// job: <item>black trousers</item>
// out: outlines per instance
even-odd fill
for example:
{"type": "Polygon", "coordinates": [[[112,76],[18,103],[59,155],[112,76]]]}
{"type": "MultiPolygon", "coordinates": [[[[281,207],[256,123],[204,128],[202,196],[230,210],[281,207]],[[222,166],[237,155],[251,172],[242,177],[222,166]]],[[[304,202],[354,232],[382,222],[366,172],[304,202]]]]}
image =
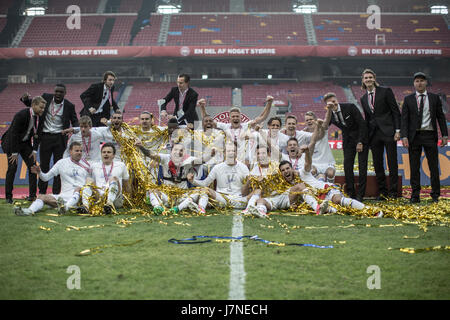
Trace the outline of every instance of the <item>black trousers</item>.
{"type": "Polygon", "coordinates": [[[437,199],[440,195],[439,157],[439,154],[437,144],[435,140],[435,136],[433,131],[417,131],[417,132],[412,144],[411,142],[408,149],[409,153],[409,158],[411,177],[410,179],[412,188],[412,198],[419,198],[421,186],[420,181],[420,160],[423,148],[428,162],[431,184],[431,198],[437,199]]]}
{"type": "Polygon", "coordinates": [[[99,114],[90,114],[90,115],[92,122],[92,127],[98,127],[105,126],[104,124],[99,121],[103,118],[105,118],[109,120],[110,117],[106,117],[101,113],[97,113],[99,114]]]}
{"type": "Polygon", "coordinates": [[[380,195],[393,197],[397,197],[398,179],[397,145],[397,142],[392,138],[394,137],[384,135],[381,130],[377,128],[369,144],[372,152],[373,161],[379,193],[380,195]],[[390,185],[388,190],[386,182],[385,169],[383,163],[383,158],[385,149],[386,151],[387,159],[387,163],[389,167],[389,171],[390,185]]]}
{"type": "MultiPolygon", "coordinates": [[[[40,151],[40,166],[42,171],[46,173],[50,170],[50,162],[53,155],[53,163],[55,164],[58,160],[62,159],[66,146],[64,141],[64,137],[61,133],[55,134],[45,133],[45,132],[41,134],[40,151]]],[[[58,176],[53,179],[52,194],[59,194],[61,189],[61,184],[60,177],[58,176]]],[[[40,179],[38,185],[40,194],[46,194],[48,185],[48,182],[45,182],[40,179]]]]}
{"type": "MultiPolygon", "coordinates": [[[[30,169],[35,163],[32,157],[30,157],[33,151],[30,140],[19,144],[18,152],[26,164],[28,168],[29,178],[29,197],[36,197],[37,183],[37,178],[36,174],[31,173],[30,169]]],[[[11,199],[13,198],[13,192],[14,180],[18,166],[17,163],[11,164],[8,160],[8,165],[5,182],[5,197],[11,199]]],[[[7,156],[10,157],[12,153],[8,153],[7,156]]]]}
{"type": "Polygon", "coordinates": [[[359,185],[357,194],[354,184],[354,166],[356,154],[356,143],[352,142],[353,143],[346,143],[343,149],[344,155],[344,167],[345,181],[348,195],[352,198],[359,196],[362,198],[364,197],[366,189],[367,178],[368,156],[368,146],[366,145],[363,146],[363,151],[358,152],[358,166],[359,176],[358,181],[359,185]]]}

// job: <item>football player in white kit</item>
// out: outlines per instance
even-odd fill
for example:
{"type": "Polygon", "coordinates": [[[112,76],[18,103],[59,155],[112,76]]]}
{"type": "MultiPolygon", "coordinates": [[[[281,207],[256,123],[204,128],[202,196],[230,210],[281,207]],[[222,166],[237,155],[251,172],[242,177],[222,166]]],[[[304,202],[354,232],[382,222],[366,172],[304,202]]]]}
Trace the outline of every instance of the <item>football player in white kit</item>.
{"type": "Polygon", "coordinates": [[[63,214],[69,209],[73,208],[77,205],[80,196],[79,192],[81,187],[85,184],[86,179],[90,174],[90,164],[84,159],[82,159],[83,149],[80,142],[74,141],[69,146],[70,157],[61,159],[46,173],[42,172],[37,164],[31,168],[33,173],[38,174],[43,181],[47,181],[60,174],[62,184],[61,193],[57,195],[51,194],[40,194],[36,200],[31,204],[29,208],[14,207],[15,214],[21,216],[28,216],[33,215],[44,207],[44,203],[52,207],[58,207],[58,213],[63,214]]]}
{"type": "Polygon", "coordinates": [[[265,140],[267,144],[271,146],[271,154],[276,158],[280,158],[282,153],[286,154],[287,141],[289,140],[289,137],[281,132],[282,120],[278,117],[273,117],[268,120],[267,125],[269,129],[263,129],[259,131],[261,135],[265,140]]]}
{"type": "Polygon", "coordinates": [[[104,214],[111,214],[114,208],[119,208],[123,206],[123,199],[122,190],[130,191],[129,181],[129,174],[126,165],[122,162],[115,159],[116,150],[114,144],[107,142],[101,148],[101,161],[94,162],[91,164],[92,172],[92,176],[86,179],[86,185],[82,192],[82,200],[83,206],[81,209],[82,212],[89,212],[90,203],[89,202],[91,195],[98,199],[107,191],[108,191],[107,201],[103,209],[104,214]],[[93,184],[98,188],[92,188],[89,184],[93,184]],[[99,192],[94,192],[94,189],[99,192]]]}
{"type": "MultiPolygon", "coordinates": [[[[256,146],[256,157],[257,163],[253,167],[253,168],[250,172],[250,177],[255,177],[260,184],[264,178],[278,173],[279,172],[278,168],[279,164],[278,159],[273,159],[270,152],[270,149],[267,145],[264,144],[256,146]]],[[[247,206],[241,213],[245,215],[250,213],[248,208],[256,206],[256,202],[260,197],[262,192],[260,188],[252,190],[251,183],[251,179],[248,179],[245,185],[244,185],[242,193],[247,195],[253,191],[253,194],[248,201],[247,206]]]]}
{"type": "Polygon", "coordinates": [[[194,175],[192,173],[187,176],[188,181],[194,185],[200,187],[205,187],[210,198],[216,200],[220,207],[225,207],[230,206],[235,209],[244,209],[249,199],[253,194],[245,196],[242,193],[244,179],[249,175],[249,170],[245,164],[237,160],[237,144],[228,141],[225,146],[225,161],[215,166],[206,178],[203,180],[194,179],[194,175]],[[216,190],[207,187],[216,180],[216,190]]]}
{"type": "Polygon", "coordinates": [[[267,212],[276,210],[289,209],[292,204],[302,201],[304,201],[318,214],[322,214],[328,211],[329,205],[328,200],[324,201],[319,205],[313,196],[306,193],[307,187],[303,182],[296,181],[297,171],[293,169],[292,164],[288,161],[284,160],[279,163],[279,170],[285,181],[293,186],[281,194],[276,194],[269,197],[257,199],[256,206],[249,206],[248,212],[258,217],[263,218],[267,218],[267,212]]]}
{"type": "Polygon", "coordinates": [[[280,132],[286,135],[290,138],[296,138],[298,142],[299,145],[309,144],[311,139],[312,133],[313,132],[309,132],[301,130],[297,130],[297,127],[298,121],[295,115],[289,115],[286,117],[285,124],[285,128],[280,130],[280,132]]]}
{"type": "Polygon", "coordinates": [[[287,154],[282,154],[282,160],[287,161],[290,163],[293,169],[298,171],[299,170],[304,167],[305,158],[300,150],[299,145],[299,144],[296,138],[289,138],[289,139],[287,143],[287,154]]]}
{"type": "MultiPolygon", "coordinates": [[[[297,172],[303,167],[304,163],[298,166],[298,161],[304,152],[303,149],[298,148],[298,144],[296,138],[289,138],[290,146],[290,156],[295,157],[297,161],[294,162],[294,169],[292,162],[287,160],[282,160],[279,165],[277,171],[281,174],[285,181],[293,186],[281,194],[272,193],[269,197],[261,198],[257,199],[256,206],[252,204],[248,205],[246,212],[265,219],[267,216],[267,211],[282,209],[289,209],[291,205],[300,201],[304,201],[318,214],[322,214],[328,210],[328,201],[324,201],[319,205],[312,195],[302,192],[306,190],[306,186],[303,182],[296,181],[297,172]]],[[[313,147],[317,139],[319,132],[318,125],[312,134],[310,144],[313,147]]],[[[268,161],[264,159],[264,149],[260,148],[258,151],[258,161],[263,164],[268,161]]],[[[270,168],[267,172],[272,175],[274,168],[270,168]]],[[[251,174],[258,175],[258,171],[253,170],[251,174]]],[[[263,175],[263,171],[259,170],[259,174],[263,175]]]]}
{"type": "Polygon", "coordinates": [[[83,153],[82,158],[88,161],[88,162],[99,161],[101,160],[100,149],[100,144],[104,139],[103,135],[96,130],[92,130],[92,119],[88,116],[81,116],[79,123],[80,127],[80,132],[71,135],[68,142],[68,147],[64,153],[63,158],[66,158],[70,156],[69,147],[73,141],[77,141],[81,143],[83,148],[83,153]]]}
{"type": "MultiPolygon", "coordinates": [[[[227,136],[227,140],[238,144],[238,160],[244,163],[249,161],[248,157],[249,153],[247,149],[251,149],[250,140],[244,138],[248,133],[249,129],[255,125],[264,122],[270,113],[274,97],[268,95],[265,99],[265,105],[263,111],[254,119],[247,122],[241,122],[241,110],[237,107],[232,107],[229,112],[230,123],[226,123],[214,121],[216,128],[223,130],[227,136]]],[[[202,119],[207,114],[205,109],[206,103],[202,102],[205,99],[200,99],[198,105],[200,106],[202,114],[202,119]]]]}
{"type": "MultiPolygon", "coordinates": [[[[103,118],[101,122],[106,126],[104,126],[91,128],[89,131],[96,136],[99,136],[100,142],[105,142],[112,143],[114,146],[116,151],[115,156],[115,160],[121,161],[120,148],[119,143],[115,140],[113,135],[111,131],[113,129],[117,131],[119,135],[126,137],[123,129],[122,131],[123,115],[120,110],[116,110],[111,116],[111,120],[107,120],[103,118]]],[[[81,127],[74,127],[63,130],[64,134],[74,133],[75,134],[79,134],[81,127]]],[[[100,155],[95,161],[101,161],[101,156],[100,155]]],[[[93,144],[92,147],[96,147],[93,144]]]]}
{"type": "MultiPolygon", "coordinates": [[[[216,164],[222,163],[224,158],[223,156],[225,141],[225,133],[221,130],[214,128],[214,121],[211,116],[206,114],[202,119],[202,129],[193,131],[194,149],[194,155],[198,157],[207,157],[202,161],[203,163],[199,169],[198,177],[206,176],[216,164]],[[216,150],[214,157],[210,157],[212,147],[216,150]]],[[[199,103],[204,103],[204,99],[202,99],[199,103]]]]}
{"type": "Polygon", "coordinates": [[[319,179],[332,183],[334,182],[335,174],[335,160],[328,142],[328,128],[331,116],[331,110],[327,107],[327,112],[324,120],[319,124],[317,124],[317,118],[315,114],[311,111],[305,112],[305,121],[307,126],[304,130],[308,132],[314,132],[315,126],[319,125],[321,130],[320,134],[314,148],[314,153],[312,156],[313,165],[311,173],[319,179]]]}

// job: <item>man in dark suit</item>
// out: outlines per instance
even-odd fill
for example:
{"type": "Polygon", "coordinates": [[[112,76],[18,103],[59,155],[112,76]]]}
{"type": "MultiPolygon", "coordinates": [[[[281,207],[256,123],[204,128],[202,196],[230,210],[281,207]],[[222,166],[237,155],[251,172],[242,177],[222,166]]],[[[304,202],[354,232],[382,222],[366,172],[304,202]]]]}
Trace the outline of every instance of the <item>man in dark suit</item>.
{"type": "Polygon", "coordinates": [[[161,117],[167,118],[167,114],[166,107],[169,102],[173,99],[175,103],[175,108],[173,114],[177,119],[180,126],[187,125],[187,128],[194,129],[194,121],[198,121],[199,119],[196,109],[198,94],[196,91],[189,87],[190,80],[190,76],[186,74],[180,74],[177,79],[177,87],[173,87],[163,100],[161,106],[161,117]]]}
{"type": "Polygon", "coordinates": [[[448,133],[446,119],[442,109],[442,104],[438,95],[426,91],[427,83],[427,78],[424,73],[419,72],[414,75],[414,85],[416,92],[404,98],[402,110],[402,119],[401,134],[403,146],[408,148],[411,177],[412,195],[410,201],[412,203],[420,203],[420,160],[423,147],[428,163],[432,190],[431,195],[433,202],[437,202],[440,195],[440,185],[438,151],[437,147],[438,133],[436,121],[439,125],[442,136],[442,142],[441,146],[446,146],[448,141],[448,133]]]}
{"type": "Polygon", "coordinates": [[[392,89],[379,86],[376,80],[376,75],[371,69],[365,69],[362,75],[362,88],[367,91],[360,99],[361,105],[363,109],[368,130],[369,145],[372,152],[373,163],[375,171],[379,194],[378,201],[387,198],[385,197],[397,198],[398,180],[397,142],[400,138],[400,128],[401,114],[392,89]],[[386,150],[387,158],[387,163],[389,167],[389,193],[386,183],[385,171],[383,163],[384,150],[386,150]]]}
{"type": "Polygon", "coordinates": [[[327,105],[327,109],[331,111],[330,124],[334,124],[342,131],[343,139],[344,167],[345,179],[347,191],[350,197],[362,202],[365,194],[367,177],[368,147],[368,141],[367,128],[363,118],[359,110],[354,104],[348,103],[344,103],[340,104],[334,93],[328,93],[324,95],[324,101],[327,105]],[[358,152],[359,185],[357,194],[354,184],[354,167],[355,157],[358,152]]]}
{"type": "Polygon", "coordinates": [[[92,120],[93,127],[106,126],[102,123],[102,119],[109,120],[111,115],[112,111],[117,111],[119,108],[114,98],[114,83],[116,79],[116,75],[111,71],[106,71],[103,76],[103,82],[93,84],[86,90],[80,96],[84,106],[80,113],[80,116],[88,115],[92,120]]]}
{"type": "MultiPolygon", "coordinates": [[[[68,137],[61,132],[70,127],[79,127],[79,122],[75,110],[75,106],[71,102],[64,98],[66,94],[66,88],[64,84],[56,84],[54,94],[44,93],[41,96],[46,100],[46,104],[44,112],[40,118],[39,125],[37,130],[38,138],[35,144],[36,148],[40,146],[40,166],[44,172],[49,172],[51,158],[53,155],[53,164],[61,159],[67,146],[68,137]]],[[[60,176],[53,178],[52,194],[59,194],[61,189],[60,176]]],[[[39,194],[46,194],[48,183],[39,179],[39,194]]],[[[21,97],[21,101],[27,106],[31,106],[31,101],[30,96],[26,93],[21,97]]]]}
{"type": "Polygon", "coordinates": [[[37,179],[36,174],[30,173],[30,168],[35,164],[37,148],[37,136],[39,117],[43,114],[47,100],[39,96],[34,98],[31,103],[31,108],[26,108],[16,113],[9,128],[2,136],[2,149],[7,154],[8,162],[8,167],[6,175],[5,188],[5,195],[8,203],[13,203],[13,192],[14,180],[18,164],[18,155],[20,154],[23,160],[26,164],[29,170],[29,198],[36,199],[36,183],[37,179]]]}

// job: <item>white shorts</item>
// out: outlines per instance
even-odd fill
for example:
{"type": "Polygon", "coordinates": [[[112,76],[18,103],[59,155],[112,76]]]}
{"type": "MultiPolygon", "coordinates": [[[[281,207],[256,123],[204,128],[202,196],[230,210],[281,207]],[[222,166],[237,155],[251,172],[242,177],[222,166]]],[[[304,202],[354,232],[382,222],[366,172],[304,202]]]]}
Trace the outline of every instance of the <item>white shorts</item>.
{"type": "Polygon", "coordinates": [[[263,199],[265,200],[269,203],[271,207],[269,210],[286,209],[288,209],[290,206],[289,194],[288,193],[284,193],[273,197],[265,198],[263,199]]]}
{"type": "Polygon", "coordinates": [[[221,207],[225,207],[229,205],[235,209],[245,209],[248,201],[246,197],[239,196],[235,195],[222,194],[216,191],[216,199],[221,207]]]}

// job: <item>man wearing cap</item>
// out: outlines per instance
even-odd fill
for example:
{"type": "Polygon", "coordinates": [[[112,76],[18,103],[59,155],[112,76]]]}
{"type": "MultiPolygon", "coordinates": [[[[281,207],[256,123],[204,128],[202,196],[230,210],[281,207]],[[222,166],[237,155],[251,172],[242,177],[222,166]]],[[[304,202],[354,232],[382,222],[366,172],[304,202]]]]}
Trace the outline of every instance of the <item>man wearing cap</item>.
{"type": "Polygon", "coordinates": [[[420,160],[423,147],[428,163],[432,190],[431,195],[433,202],[437,202],[440,195],[440,185],[438,151],[437,147],[438,133],[436,122],[438,122],[442,136],[442,140],[441,147],[446,146],[448,141],[448,132],[446,124],[446,119],[442,109],[442,104],[438,95],[427,92],[427,76],[421,72],[417,72],[414,76],[414,87],[416,92],[405,97],[403,105],[401,119],[402,119],[401,132],[402,142],[404,147],[408,148],[411,177],[412,195],[410,201],[412,203],[420,203],[420,160]]]}

